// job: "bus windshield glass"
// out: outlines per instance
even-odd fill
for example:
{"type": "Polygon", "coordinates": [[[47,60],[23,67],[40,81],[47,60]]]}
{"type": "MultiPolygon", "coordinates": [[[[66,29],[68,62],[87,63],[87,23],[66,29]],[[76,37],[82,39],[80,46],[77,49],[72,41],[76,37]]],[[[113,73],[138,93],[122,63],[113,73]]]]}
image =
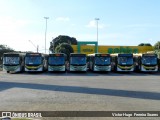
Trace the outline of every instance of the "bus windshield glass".
{"type": "Polygon", "coordinates": [[[85,65],[86,63],[86,57],[80,56],[81,57],[74,56],[73,58],[73,55],[70,59],[70,64],[75,65],[85,65]]]}
{"type": "Polygon", "coordinates": [[[42,63],[42,58],[39,56],[27,56],[25,59],[25,64],[30,65],[38,65],[42,63]]]}
{"type": "Polygon", "coordinates": [[[64,65],[65,63],[65,58],[63,57],[58,57],[54,56],[56,57],[49,57],[48,61],[49,59],[48,63],[51,65],[64,65]]]}
{"type": "Polygon", "coordinates": [[[19,57],[4,57],[3,60],[3,64],[10,65],[18,65],[19,63],[19,59],[20,61],[19,57]]]}
{"type": "Polygon", "coordinates": [[[126,56],[128,57],[122,56],[124,57],[118,57],[118,64],[123,65],[132,65],[133,63],[133,57],[126,56]]]}
{"type": "Polygon", "coordinates": [[[95,57],[95,65],[109,65],[110,63],[110,57],[95,57]]]}
{"type": "Polygon", "coordinates": [[[149,65],[156,65],[157,63],[157,57],[155,56],[143,56],[142,59],[142,64],[149,65]]]}

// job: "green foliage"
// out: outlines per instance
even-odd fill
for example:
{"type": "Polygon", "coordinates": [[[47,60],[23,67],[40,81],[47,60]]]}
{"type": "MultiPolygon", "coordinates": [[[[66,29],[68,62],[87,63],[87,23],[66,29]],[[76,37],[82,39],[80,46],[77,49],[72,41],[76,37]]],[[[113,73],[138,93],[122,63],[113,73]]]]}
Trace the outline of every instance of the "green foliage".
{"type": "Polygon", "coordinates": [[[156,44],[155,42],[154,49],[155,50],[160,50],[160,42],[159,40],[156,44]]]}
{"type": "Polygon", "coordinates": [[[141,43],[137,46],[153,46],[149,43],[141,43]]]}
{"type": "Polygon", "coordinates": [[[154,49],[155,53],[159,56],[157,57],[160,58],[160,42],[159,40],[156,44],[155,42],[154,49]]]}
{"type": "Polygon", "coordinates": [[[63,43],[66,43],[72,45],[77,45],[77,41],[76,38],[63,35],[59,35],[59,36],[52,40],[52,42],[50,44],[50,51],[54,52],[55,51],[56,51],[57,46],[58,46],[63,43]]]}
{"type": "Polygon", "coordinates": [[[14,50],[6,45],[0,45],[0,50],[5,50],[14,51],[14,50]]]}
{"type": "Polygon", "coordinates": [[[1,59],[3,55],[3,53],[13,52],[14,50],[11,48],[5,45],[0,45],[0,64],[2,64],[2,60],[1,59]]]}
{"type": "Polygon", "coordinates": [[[67,56],[67,60],[69,60],[70,53],[73,53],[74,51],[71,45],[67,43],[62,43],[55,48],[55,53],[65,53],[67,56]]]}
{"type": "Polygon", "coordinates": [[[4,53],[11,52],[15,51],[9,47],[8,47],[4,45],[0,45],[0,56],[4,55],[2,54],[4,53]]]}

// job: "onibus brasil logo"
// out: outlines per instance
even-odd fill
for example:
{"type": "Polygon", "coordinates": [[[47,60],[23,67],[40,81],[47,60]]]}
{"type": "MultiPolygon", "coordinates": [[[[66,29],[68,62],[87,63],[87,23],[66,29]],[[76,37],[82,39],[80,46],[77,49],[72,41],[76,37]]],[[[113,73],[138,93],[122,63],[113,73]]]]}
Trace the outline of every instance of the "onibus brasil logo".
{"type": "Polygon", "coordinates": [[[4,119],[5,120],[11,120],[9,118],[39,118],[43,116],[42,115],[40,112],[19,112],[15,111],[17,112],[2,112],[2,113],[1,117],[4,118],[4,119]],[[6,118],[7,118],[9,119],[5,119],[6,118]]]}

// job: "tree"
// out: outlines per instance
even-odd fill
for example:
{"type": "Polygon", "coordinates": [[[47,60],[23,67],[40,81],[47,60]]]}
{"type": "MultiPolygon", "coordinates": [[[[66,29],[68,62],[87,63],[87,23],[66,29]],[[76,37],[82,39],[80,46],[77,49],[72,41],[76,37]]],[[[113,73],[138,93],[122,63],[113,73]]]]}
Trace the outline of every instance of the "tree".
{"type": "Polygon", "coordinates": [[[56,47],[61,44],[63,43],[67,43],[71,45],[77,45],[77,41],[76,38],[63,35],[59,35],[59,36],[52,40],[52,42],[50,44],[50,49],[49,47],[50,51],[54,52],[55,50],[56,52],[56,47]]]}
{"type": "Polygon", "coordinates": [[[67,55],[67,60],[69,60],[70,53],[73,53],[74,51],[71,45],[67,43],[62,43],[56,47],[55,50],[56,53],[63,53],[67,55]]]}
{"type": "Polygon", "coordinates": [[[149,43],[141,43],[137,46],[153,46],[149,43]]]}
{"type": "Polygon", "coordinates": [[[0,56],[4,55],[2,54],[4,53],[11,52],[15,51],[13,49],[5,45],[0,45],[0,56]]]}
{"type": "Polygon", "coordinates": [[[2,60],[1,59],[4,53],[13,52],[14,52],[14,50],[6,45],[0,45],[0,64],[2,64],[2,60]]]}
{"type": "Polygon", "coordinates": [[[155,42],[154,49],[156,50],[160,50],[160,42],[159,40],[156,44],[155,42]]]}

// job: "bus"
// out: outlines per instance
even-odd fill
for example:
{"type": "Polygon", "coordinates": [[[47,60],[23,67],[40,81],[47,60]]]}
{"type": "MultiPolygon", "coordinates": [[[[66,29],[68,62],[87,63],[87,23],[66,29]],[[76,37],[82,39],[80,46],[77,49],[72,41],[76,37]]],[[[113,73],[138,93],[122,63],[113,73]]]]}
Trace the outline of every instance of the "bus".
{"type": "Polygon", "coordinates": [[[90,54],[88,55],[89,59],[88,57],[89,61],[89,63],[88,64],[90,70],[95,71],[111,71],[111,58],[110,54],[106,54],[97,53],[93,54],[90,54]]]}
{"type": "Polygon", "coordinates": [[[24,69],[24,54],[22,53],[4,53],[3,56],[3,70],[6,71],[8,72],[6,73],[13,72],[22,72],[24,69]]]}
{"type": "Polygon", "coordinates": [[[133,54],[111,54],[112,58],[112,62],[113,70],[116,71],[124,71],[128,72],[136,70],[135,69],[135,67],[133,58],[133,54]]]}
{"type": "Polygon", "coordinates": [[[136,63],[136,71],[149,72],[157,72],[158,70],[158,59],[157,54],[151,53],[153,54],[149,53],[145,53],[143,54],[134,54],[134,58],[136,63]]]}
{"type": "Polygon", "coordinates": [[[69,66],[69,71],[82,71],[86,72],[87,70],[87,58],[86,54],[75,53],[71,53],[70,55],[69,66]]]}
{"type": "Polygon", "coordinates": [[[25,71],[28,72],[41,72],[47,70],[47,55],[46,55],[39,53],[26,53],[25,58],[25,71]]]}
{"type": "Polygon", "coordinates": [[[54,54],[49,54],[48,59],[48,71],[51,71],[49,72],[54,71],[64,71],[65,73],[66,69],[66,65],[65,67],[66,59],[66,55],[63,53],[52,53],[54,54]]]}

